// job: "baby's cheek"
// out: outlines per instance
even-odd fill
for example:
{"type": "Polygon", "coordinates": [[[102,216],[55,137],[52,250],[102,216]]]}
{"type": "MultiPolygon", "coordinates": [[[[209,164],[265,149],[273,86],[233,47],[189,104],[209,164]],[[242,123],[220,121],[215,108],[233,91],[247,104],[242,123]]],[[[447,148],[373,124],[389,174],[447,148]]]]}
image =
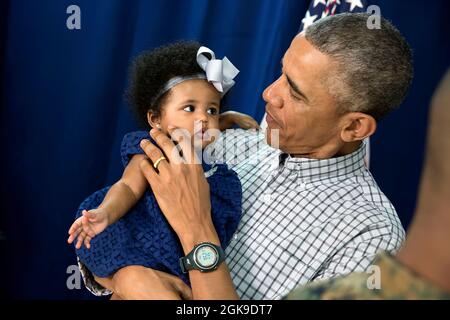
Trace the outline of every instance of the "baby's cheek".
{"type": "Polygon", "coordinates": [[[194,134],[193,125],[193,123],[176,121],[171,121],[165,126],[165,130],[168,132],[172,132],[173,134],[182,135],[188,135],[192,138],[194,134]],[[170,131],[169,128],[173,128],[170,131]]]}

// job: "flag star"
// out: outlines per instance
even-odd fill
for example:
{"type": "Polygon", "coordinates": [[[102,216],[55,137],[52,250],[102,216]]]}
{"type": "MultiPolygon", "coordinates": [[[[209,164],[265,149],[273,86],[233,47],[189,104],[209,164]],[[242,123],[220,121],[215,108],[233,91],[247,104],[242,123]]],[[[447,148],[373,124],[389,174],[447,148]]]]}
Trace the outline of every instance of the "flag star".
{"type": "Polygon", "coordinates": [[[356,8],[355,7],[363,8],[363,3],[362,5],[361,0],[347,0],[345,1],[351,5],[350,10],[351,11],[352,11],[356,8]]]}
{"type": "Polygon", "coordinates": [[[315,7],[320,3],[324,5],[326,5],[326,0],[314,0],[314,4],[313,6],[315,7]]]}
{"type": "Polygon", "coordinates": [[[303,30],[306,30],[309,26],[313,24],[315,19],[317,18],[317,15],[311,16],[309,11],[307,11],[305,16],[302,20],[303,26],[303,30]]]}

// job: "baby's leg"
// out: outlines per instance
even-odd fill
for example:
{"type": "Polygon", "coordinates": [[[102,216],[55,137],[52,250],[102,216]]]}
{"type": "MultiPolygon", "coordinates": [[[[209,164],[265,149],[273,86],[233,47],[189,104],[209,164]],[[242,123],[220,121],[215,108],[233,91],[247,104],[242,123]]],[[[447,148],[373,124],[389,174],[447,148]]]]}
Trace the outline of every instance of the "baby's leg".
{"type": "Polygon", "coordinates": [[[109,290],[110,291],[114,292],[113,276],[102,278],[98,277],[94,275],[94,277],[95,281],[101,285],[103,287],[109,290]]]}
{"type": "Polygon", "coordinates": [[[110,300],[124,300],[116,294],[115,293],[111,296],[110,300]]]}
{"type": "Polygon", "coordinates": [[[120,268],[112,277],[106,278],[95,278],[101,285],[117,294],[120,298],[134,300],[146,300],[159,299],[179,300],[181,296],[187,299],[191,297],[190,289],[177,277],[155,270],[141,266],[135,265],[120,268]]]}
{"type": "Polygon", "coordinates": [[[94,275],[94,278],[96,282],[97,282],[102,286],[110,291],[112,291],[113,293],[110,299],[111,300],[123,300],[118,294],[114,292],[114,287],[113,280],[113,276],[112,276],[105,278],[100,278],[94,275]]]}

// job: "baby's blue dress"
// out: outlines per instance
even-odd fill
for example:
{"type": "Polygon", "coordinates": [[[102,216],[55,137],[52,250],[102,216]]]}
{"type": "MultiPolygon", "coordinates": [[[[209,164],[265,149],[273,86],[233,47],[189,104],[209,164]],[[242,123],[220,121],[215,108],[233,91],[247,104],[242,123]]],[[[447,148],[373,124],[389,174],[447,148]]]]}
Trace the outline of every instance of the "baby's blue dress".
{"type": "MultiPolygon", "coordinates": [[[[189,284],[187,275],[182,273],[179,264],[179,260],[184,254],[178,238],[161,211],[154,196],[149,187],[145,194],[133,208],[119,220],[91,240],[91,246],[89,250],[83,246],[75,251],[82,263],[95,275],[99,277],[108,277],[124,266],[133,265],[139,265],[170,273],[179,277],[189,284]]],[[[226,164],[216,164],[210,165],[203,163],[202,165],[209,182],[213,222],[221,242],[222,248],[226,248],[238,226],[241,214],[241,204],[242,192],[241,185],[236,173],[228,168],[226,164]]],[[[132,155],[144,153],[140,147],[140,140],[145,139],[152,140],[147,131],[130,132],[124,137],[121,148],[121,156],[124,167],[126,167],[132,155]]],[[[105,187],[90,196],[82,202],[75,217],[80,217],[82,211],[97,208],[103,200],[110,187],[105,187]]]]}

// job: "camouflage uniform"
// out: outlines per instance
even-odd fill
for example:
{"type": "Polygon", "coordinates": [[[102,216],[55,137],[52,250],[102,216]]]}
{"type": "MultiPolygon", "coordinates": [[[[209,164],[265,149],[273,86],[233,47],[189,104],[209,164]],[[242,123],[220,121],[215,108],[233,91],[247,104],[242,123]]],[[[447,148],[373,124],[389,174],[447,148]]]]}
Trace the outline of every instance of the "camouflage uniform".
{"type": "Polygon", "coordinates": [[[320,299],[327,300],[334,299],[345,300],[349,299],[356,300],[370,300],[375,299],[398,300],[430,299],[443,300],[450,300],[450,293],[446,293],[410,270],[399,262],[392,256],[386,253],[382,253],[377,256],[372,265],[379,267],[380,283],[380,287],[372,289],[374,284],[373,280],[376,272],[371,270],[371,273],[352,273],[347,276],[315,282],[305,286],[295,289],[288,294],[284,299],[320,299]]]}

